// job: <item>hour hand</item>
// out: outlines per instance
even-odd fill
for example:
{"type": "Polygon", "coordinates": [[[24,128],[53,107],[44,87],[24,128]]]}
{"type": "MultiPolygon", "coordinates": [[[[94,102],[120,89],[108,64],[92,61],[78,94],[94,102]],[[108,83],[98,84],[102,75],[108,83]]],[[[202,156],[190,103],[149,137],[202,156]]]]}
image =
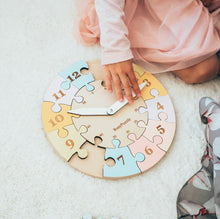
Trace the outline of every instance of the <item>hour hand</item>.
{"type": "MultiPolygon", "coordinates": [[[[108,113],[109,115],[113,115],[114,114],[127,104],[128,102],[127,98],[125,97],[123,102],[117,101],[112,105],[108,108],[108,113]]],[[[142,90],[146,84],[146,82],[143,83],[139,85],[140,90],[142,90]]],[[[132,96],[135,97],[136,95],[132,90],[132,96]]]]}
{"type": "Polygon", "coordinates": [[[69,113],[82,116],[89,116],[104,115],[109,115],[108,112],[109,108],[80,108],[78,109],[74,109],[67,112],[69,113]]]}
{"type": "MultiPolygon", "coordinates": [[[[84,108],[74,109],[67,112],[69,113],[82,116],[90,116],[111,115],[115,114],[118,111],[128,103],[127,97],[126,99],[125,97],[123,102],[117,101],[114,104],[107,108],[84,108]]],[[[139,86],[141,90],[143,89],[146,84],[146,82],[145,82],[140,85],[139,86]]],[[[134,97],[136,96],[134,92],[132,92],[132,96],[134,97]]]]}

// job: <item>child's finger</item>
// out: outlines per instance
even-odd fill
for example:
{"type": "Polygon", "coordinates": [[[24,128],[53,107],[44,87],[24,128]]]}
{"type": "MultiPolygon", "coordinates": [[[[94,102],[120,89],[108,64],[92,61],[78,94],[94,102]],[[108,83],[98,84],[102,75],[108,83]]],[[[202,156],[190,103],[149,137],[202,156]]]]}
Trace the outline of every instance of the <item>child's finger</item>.
{"type": "Polygon", "coordinates": [[[128,75],[130,81],[134,91],[137,97],[140,97],[141,95],[141,91],[138,84],[137,80],[135,76],[135,74],[133,70],[131,70],[128,75]]]}
{"type": "Polygon", "coordinates": [[[119,74],[111,74],[113,80],[114,86],[116,91],[117,99],[121,102],[124,100],[121,86],[121,81],[118,75],[119,74]]]}
{"type": "Polygon", "coordinates": [[[127,75],[123,75],[122,77],[121,75],[121,80],[125,93],[126,98],[127,98],[129,103],[133,103],[132,89],[129,83],[129,79],[127,75]]]}
{"type": "Polygon", "coordinates": [[[106,85],[108,92],[112,93],[113,89],[112,91],[112,79],[111,72],[107,70],[106,71],[105,77],[106,79],[106,85]]]}

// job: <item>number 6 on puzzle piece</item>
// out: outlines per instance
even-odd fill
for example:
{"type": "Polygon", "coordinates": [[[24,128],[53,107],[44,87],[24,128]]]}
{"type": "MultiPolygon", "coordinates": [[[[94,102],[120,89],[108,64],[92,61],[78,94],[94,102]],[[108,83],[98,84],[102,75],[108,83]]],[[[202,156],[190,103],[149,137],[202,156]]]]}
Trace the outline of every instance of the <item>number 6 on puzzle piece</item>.
{"type": "Polygon", "coordinates": [[[139,167],[141,171],[145,171],[151,167],[159,161],[165,154],[166,153],[157,146],[162,143],[162,138],[159,136],[153,136],[153,141],[150,140],[142,136],[138,139],[137,140],[136,135],[131,133],[131,134],[128,135],[128,138],[135,142],[129,145],[128,146],[133,156],[136,156],[137,153],[142,152],[145,156],[145,158],[143,162],[138,162],[138,167],[139,167]]]}

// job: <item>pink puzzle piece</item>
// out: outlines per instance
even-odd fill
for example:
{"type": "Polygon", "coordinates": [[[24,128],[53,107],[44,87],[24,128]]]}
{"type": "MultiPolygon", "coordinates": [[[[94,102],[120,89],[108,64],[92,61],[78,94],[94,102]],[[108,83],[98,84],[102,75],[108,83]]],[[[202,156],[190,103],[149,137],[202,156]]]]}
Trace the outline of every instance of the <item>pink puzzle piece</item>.
{"type": "Polygon", "coordinates": [[[59,112],[61,109],[60,104],[71,105],[73,100],[74,100],[78,103],[83,102],[83,97],[79,96],[76,96],[76,93],[80,90],[71,84],[70,89],[66,90],[62,89],[61,86],[62,83],[65,82],[65,79],[58,75],[53,81],[47,90],[47,91],[44,97],[44,101],[53,102],[54,104],[52,107],[52,111],[55,112],[59,112]]]}
{"type": "Polygon", "coordinates": [[[143,121],[139,121],[138,124],[139,127],[145,128],[145,130],[143,134],[143,136],[150,139],[153,136],[158,135],[162,137],[163,141],[162,143],[158,145],[158,147],[167,152],[173,140],[175,132],[176,124],[177,123],[170,123],[166,121],[167,117],[168,116],[164,113],[159,113],[158,118],[161,120],[148,120],[147,124],[143,121]]]}
{"type": "Polygon", "coordinates": [[[142,136],[138,139],[137,139],[135,134],[132,133],[128,135],[128,138],[135,142],[129,145],[128,146],[133,156],[134,156],[138,153],[143,153],[145,157],[145,160],[142,162],[137,162],[138,166],[142,172],[143,172],[150,168],[158,162],[165,154],[166,153],[157,146],[162,143],[162,138],[159,136],[154,136],[152,141],[143,136],[142,136]]]}

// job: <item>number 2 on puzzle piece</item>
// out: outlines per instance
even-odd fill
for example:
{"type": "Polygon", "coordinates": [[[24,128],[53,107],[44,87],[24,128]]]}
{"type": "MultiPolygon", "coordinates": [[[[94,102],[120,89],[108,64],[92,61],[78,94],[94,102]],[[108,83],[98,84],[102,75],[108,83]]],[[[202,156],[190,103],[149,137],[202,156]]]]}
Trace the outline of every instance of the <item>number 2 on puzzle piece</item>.
{"type": "Polygon", "coordinates": [[[134,157],[131,153],[128,147],[126,146],[119,148],[121,142],[117,139],[113,139],[115,140],[112,140],[112,144],[116,147],[114,148],[106,148],[105,159],[111,158],[115,160],[115,165],[112,167],[108,167],[105,163],[103,170],[103,175],[106,177],[113,177],[111,178],[118,177],[125,177],[131,175],[137,174],[141,172],[137,165],[137,161],[142,162],[144,159],[144,155],[141,153],[137,153],[134,157]]]}
{"type": "Polygon", "coordinates": [[[72,65],[64,70],[60,73],[60,76],[64,78],[66,81],[61,84],[61,87],[66,90],[69,89],[71,84],[80,89],[85,85],[88,91],[92,91],[94,90],[94,86],[90,85],[89,83],[94,81],[95,80],[91,72],[90,71],[87,75],[83,75],[81,72],[81,70],[86,69],[88,70],[88,65],[86,61],[84,60],[82,60],[72,65]]]}

